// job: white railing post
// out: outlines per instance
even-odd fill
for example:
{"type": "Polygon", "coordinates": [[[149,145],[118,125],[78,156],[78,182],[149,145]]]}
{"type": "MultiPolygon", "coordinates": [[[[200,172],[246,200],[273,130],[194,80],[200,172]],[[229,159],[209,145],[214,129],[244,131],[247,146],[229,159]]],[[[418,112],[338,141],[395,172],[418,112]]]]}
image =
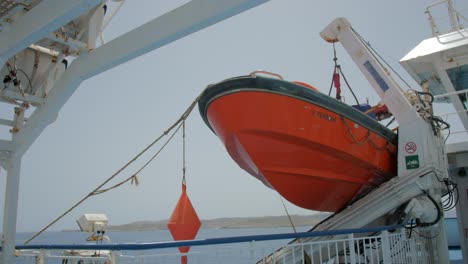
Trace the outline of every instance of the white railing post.
{"type": "Polygon", "coordinates": [[[351,264],[356,264],[356,260],[355,247],[354,242],[355,242],[353,233],[348,235],[349,243],[350,261],[351,264]]]}
{"type": "Polygon", "coordinates": [[[415,239],[410,239],[406,242],[410,244],[411,260],[412,262],[410,263],[418,263],[416,246],[416,242],[415,239]]]}
{"type": "Polygon", "coordinates": [[[111,251],[110,254],[110,258],[111,264],[116,264],[115,256],[115,252],[113,251],[111,251]]]}
{"type": "Polygon", "coordinates": [[[389,235],[388,231],[383,231],[381,235],[382,247],[381,245],[382,251],[382,256],[383,264],[390,264],[391,262],[391,257],[389,235]]]}
{"type": "Polygon", "coordinates": [[[139,251],[139,256],[138,260],[139,258],[139,263],[142,264],[143,264],[144,260],[143,262],[144,256],[143,257],[144,253],[143,251],[139,251]]]}
{"type": "Polygon", "coordinates": [[[253,240],[248,244],[250,245],[249,258],[249,263],[254,263],[254,257],[255,245],[255,241],[253,240]]]}
{"type": "Polygon", "coordinates": [[[43,264],[45,263],[44,261],[45,255],[45,251],[46,250],[42,249],[39,251],[39,255],[37,256],[36,257],[36,264],[43,264]]]}

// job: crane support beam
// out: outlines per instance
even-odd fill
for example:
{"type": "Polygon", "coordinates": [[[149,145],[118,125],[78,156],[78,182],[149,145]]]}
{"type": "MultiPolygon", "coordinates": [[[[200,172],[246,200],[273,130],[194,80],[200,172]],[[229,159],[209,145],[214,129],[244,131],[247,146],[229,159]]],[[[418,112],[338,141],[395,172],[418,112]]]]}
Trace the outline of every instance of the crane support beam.
{"type": "Polygon", "coordinates": [[[100,4],[104,0],[80,0],[74,1],[52,0],[42,1],[35,7],[13,22],[10,27],[0,33],[0,65],[4,65],[7,60],[30,45],[35,43],[65,24],[100,4]]]}
{"type": "Polygon", "coordinates": [[[420,195],[425,191],[432,189],[434,185],[438,185],[437,178],[444,174],[438,167],[428,166],[414,171],[404,178],[400,177],[396,177],[383,184],[361,199],[349,206],[341,212],[334,215],[327,221],[316,226],[314,231],[331,230],[342,228],[359,228],[363,227],[401,205],[413,198],[420,195]]]}
{"type": "MultiPolygon", "coordinates": [[[[319,231],[343,229],[350,229],[368,227],[368,224],[380,219],[396,208],[414,198],[432,189],[434,185],[438,185],[438,178],[446,173],[433,166],[428,166],[413,171],[405,177],[395,177],[388,182],[384,183],[364,197],[350,205],[346,208],[330,217],[325,221],[318,224],[314,227],[313,231],[319,231]]],[[[272,259],[282,259],[288,254],[292,254],[291,251],[281,249],[272,254],[272,259]]],[[[307,243],[319,241],[325,239],[322,237],[300,238],[300,243],[307,243]]],[[[340,235],[326,237],[327,241],[332,241],[341,237],[340,235]]],[[[445,232],[443,228],[437,231],[442,233],[438,234],[445,239],[445,232]]],[[[447,248],[446,240],[445,243],[441,243],[440,246],[447,248]]],[[[443,219],[441,219],[439,225],[443,224],[443,219]]]]}

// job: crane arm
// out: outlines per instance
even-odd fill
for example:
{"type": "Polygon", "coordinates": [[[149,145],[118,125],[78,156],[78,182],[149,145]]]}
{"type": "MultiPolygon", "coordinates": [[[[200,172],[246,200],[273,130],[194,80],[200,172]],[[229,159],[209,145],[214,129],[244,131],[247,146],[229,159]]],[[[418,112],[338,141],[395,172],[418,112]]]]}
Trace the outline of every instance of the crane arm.
{"type": "Polygon", "coordinates": [[[320,34],[323,39],[330,43],[340,42],[364,75],[373,88],[377,93],[393,115],[400,125],[416,120],[420,117],[416,109],[409,102],[396,81],[391,77],[389,72],[383,67],[366,45],[356,33],[351,26],[350,22],[344,18],[337,18],[326,27],[320,34]]]}

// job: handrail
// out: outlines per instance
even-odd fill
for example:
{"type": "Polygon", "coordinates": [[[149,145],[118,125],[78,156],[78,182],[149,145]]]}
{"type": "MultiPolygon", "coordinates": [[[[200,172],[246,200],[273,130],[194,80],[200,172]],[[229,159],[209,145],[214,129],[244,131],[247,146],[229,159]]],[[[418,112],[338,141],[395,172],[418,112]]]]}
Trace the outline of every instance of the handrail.
{"type": "Polygon", "coordinates": [[[448,0],[441,0],[441,1],[430,4],[426,9],[427,11],[431,8],[438,5],[442,4],[446,2],[448,2],[448,0]]]}
{"type": "Polygon", "coordinates": [[[258,241],[277,240],[298,238],[313,237],[354,234],[359,233],[368,233],[381,232],[387,230],[395,230],[403,227],[403,225],[391,225],[382,227],[366,228],[344,229],[339,230],[323,231],[275,234],[257,235],[246,236],[228,237],[203,239],[184,241],[155,242],[149,243],[134,243],[112,244],[76,244],[40,245],[17,245],[16,250],[31,250],[35,249],[58,250],[70,249],[81,250],[112,250],[116,251],[125,250],[145,250],[167,248],[171,248],[191,246],[197,246],[223,244],[241,243],[245,242],[258,241]]]}
{"type": "MultiPolygon", "coordinates": [[[[459,18],[460,14],[458,12],[454,7],[454,5],[453,0],[444,0],[437,2],[430,5],[426,8],[426,13],[428,14],[432,32],[433,36],[433,37],[437,37],[441,34],[435,20],[430,11],[430,9],[438,5],[445,3],[447,3],[448,7],[448,16],[450,21],[451,31],[455,31],[459,30],[463,28],[461,24],[459,22],[459,18]]],[[[465,19],[462,15],[461,18],[465,19]]]]}
{"type": "Polygon", "coordinates": [[[261,70],[257,70],[252,72],[251,71],[250,76],[255,76],[260,73],[261,74],[265,74],[274,76],[280,79],[280,80],[284,80],[284,78],[279,74],[267,71],[261,70]]]}
{"type": "Polygon", "coordinates": [[[464,89],[462,90],[451,92],[446,93],[433,96],[435,99],[447,97],[448,96],[461,94],[468,93],[468,89],[464,89]]]}

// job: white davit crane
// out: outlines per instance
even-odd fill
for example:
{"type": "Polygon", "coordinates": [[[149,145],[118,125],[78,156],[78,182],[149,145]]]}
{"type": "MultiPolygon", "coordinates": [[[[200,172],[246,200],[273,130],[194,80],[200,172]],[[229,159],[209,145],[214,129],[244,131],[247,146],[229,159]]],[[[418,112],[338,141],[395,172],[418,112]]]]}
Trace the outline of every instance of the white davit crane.
{"type": "Polygon", "coordinates": [[[407,203],[404,211],[407,215],[427,222],[434,222],[434,200],[438,205],[436,232],[440,233],[435,242],[440,259],[448,259],[448,253],[443,224],[444,219],[441,207],[441,197],[446,191],[443,181],[448,178],[447,161],[444,139],[438,118],[432,115],[432,97],[423,86],[423,92],[418,92],[412,89],[408,92],[404,92],[388,71],[375,56],[369,47],[354,30],[349,22],[344,18],[337,18],[324,29],[320,34],[322,38],[331,43],[340,42],[380,97],[382,103],[386,105],[395,118],[399,125],[398,132],[398,172],[397,177],[383,184],[365,197],[351,205],[314,229],[317,231],[338,228],[357,228],[367,226],[372,222],[387,217],[391,211],[407,203]]]}
{"type": "MultiPolygon", "coordinates": [[[[447,158],[443,136],[441,132],[440,120],[432,114],[432,97],[423,86],[423,92],[417,92],[411,88],[409,93],[403,91],[385,68],[374,55],[370,48],[353,29],[348,21],[344,18],[337,18],[324,29],[321,33],[322,38],[329,42],[340,42],[349,54],[392,114],[399,123],[398,134],[398,174],[363,197],[314,227],[312,231],[322,231],[340,229],[371,227],[377,225],[396,223],[405,223],[410,218],[417,219],[420,224],[417,232],[433,239],[428,242],[428,250],[436,263],[446,263],[449,259],[444,224],[444,217],[440,198],[447,192],[445,184],[448,178],[447,158]]],[[[280,249],[272,255],[272,259],[292,255],[290,251],[280,249]]],[[[320,259],[321,250],[311,250],[307,253],[311,260],[320,259]]],[[[301,238],[300,243],[315,242],[324,238],[301,238]]],[[[329,236],[326,241],[333,241],[334,237],[329,236]]]]}
{"type": "Polygon", "coordinates": [[[381,102],[386,105],[399,124],[398,134],[399,136],[398,148],[399,152],[398,157],[398,176],[403,177],[408,174],[417,167],[423,167],[431,164],[442,170],[445,176],[447,169],[446,155],[444,151],[444,139],[435,122],[431,107],[427,107],[432,103],[427,101],[428,93],[420,94],[417,92],[409,93],[405,93],[398,84],[391,76],[389,71],[381,64],[370,50],[368,46],[356,33],[349,22],[344,18],[337,18],[321,32],[322,38],[329,42],[340,42],[372,86],[382,100],[381,102]]]}

